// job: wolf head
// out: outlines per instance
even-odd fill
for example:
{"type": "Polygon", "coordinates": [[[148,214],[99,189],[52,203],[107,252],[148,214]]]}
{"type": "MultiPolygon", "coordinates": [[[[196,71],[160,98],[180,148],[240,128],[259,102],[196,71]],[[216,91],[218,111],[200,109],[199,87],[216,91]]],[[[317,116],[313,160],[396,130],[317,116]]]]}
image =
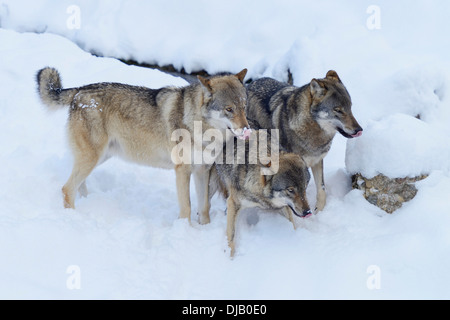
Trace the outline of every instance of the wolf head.
{"type": "Polygon", "coordinates": [[[310,178],[310,174],[306,164],[298,154],[281,152],[279,156],[279,164],[278,171],[272,175],[262,176],[263,182],[265,184],[270,184],[272,192],[272,196],[269,200],[275,208],[281,208],[287,206],[292,210],[294,214],[300,217],[305,217],[311,214],[311,212],[306,195],[306,191],[310,178]]]}
{"type": "Polygon", "coordinates": [[[324,79],[312,79],[309,86],[312,99],[311,112],[314,118],[322,128],[322,129],[331,134],[335,134],[336,130],[346,138],[352,138],[361,136],[363,130],[354,117],[351,110],[352,102],[349,94],[335,71],[329,70],[324,79]]]}
{"type": "Polygon", "coordinates": [[[247,94],[243,81],[248,69],[244,69],[235,75],[216,76],[211,78],[198,77],[204,92],[205,103],[204,116],[207,122],[216,129],[230,129],[236,137],[247,138],[249,134],[249,125],[247,121],[245,110],[247,102],[247,94]]]}

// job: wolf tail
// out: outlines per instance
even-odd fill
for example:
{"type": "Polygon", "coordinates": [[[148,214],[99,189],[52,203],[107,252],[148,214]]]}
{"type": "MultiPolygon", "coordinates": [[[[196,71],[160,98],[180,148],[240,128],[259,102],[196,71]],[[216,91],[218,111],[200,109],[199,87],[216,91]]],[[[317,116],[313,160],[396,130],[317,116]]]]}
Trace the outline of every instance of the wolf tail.
{"type": "Polygon", "coordinates": [[[43,103],[47,105],[51,109],[58,109],[64,106],[70,105],[73,100],[74,95],[77,93],[78,89],[62,89],[61,78],[57,70],[53,68],[47,67],[38,71],[36,77],[38,88],[38,92],[41,99],[43,103]]]}

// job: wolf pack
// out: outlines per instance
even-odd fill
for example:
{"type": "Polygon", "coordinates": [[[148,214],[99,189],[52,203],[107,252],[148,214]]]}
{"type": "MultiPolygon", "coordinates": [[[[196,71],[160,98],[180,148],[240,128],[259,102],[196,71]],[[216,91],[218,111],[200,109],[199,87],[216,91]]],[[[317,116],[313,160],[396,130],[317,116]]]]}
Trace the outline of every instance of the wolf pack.
{"type": "Polygon", "coordinates": [[[198,81],[183,87],[150,88],[118,83],[97,83],[74,88],[63,88],[57,69],[47,67],[38,71],[36,77],[39,95],[43,103],[52,109],[68,107],[67,131],[74,162],[71,174],[62,189],[64,208],[75,208],[76,195],[87,196],[86,179],[94,168],[114,156],[143,165],[175,170],[176,184],[180,218],[191,220],[190,179],[194,177],[199,223],[206,224],[210,222],[211,198],[218,192],[226,201],[227,228],[226,232],[231,258],[235,253],[236,220],[241,211],[253,207],[275,211],[287,217],[296,228],[295,217],[305,218],[324,209],[326,202],[326,190],[324,180],[324,158],[330,149],[334,136],[338,132],[346,138],[360,137],[363,130],[353,115],[351,97],[337,73],[330,69],[323,78],[315,78],[301,87],[287,84],[268,77],[258,79],[246,84],[247,68],[236,74],[223,73],[208,77],[197,76],[198,81]],[[186,161],[186,153],[200,153],[210,149],[214,162],[186,161]],[[311,171],[316,187],[315,207],[310,207],[306,193],[311,171]],[[200,134],[201,138],[208,132],[215,132],[214,139],[194,139],[200,134]],[[180,143],[193,148],[180,150],[180,143]],[[181,136],[173,135],[181,130],[186,134],[181,136]]]}

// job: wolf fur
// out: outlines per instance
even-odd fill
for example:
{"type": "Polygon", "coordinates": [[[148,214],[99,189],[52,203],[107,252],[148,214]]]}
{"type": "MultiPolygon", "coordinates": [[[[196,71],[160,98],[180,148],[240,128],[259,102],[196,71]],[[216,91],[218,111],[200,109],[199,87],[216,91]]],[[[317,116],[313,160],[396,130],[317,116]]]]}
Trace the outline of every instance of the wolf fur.
{"type": "MultiPolygon", "coordinates": [[[[234,138],[234,162],[225,161],[221,164],[216,162],[211,170],[210,191],[210,198],[218,190],[227,200],[227,235],[231,258],[235,252],[235,240],[236,218],[241,211],[247,208],[255,207],[272,210],[282,209],[289,220],[295,225],[293,214],[303,218],[311,214],[306,195],[306,188],[309,182],[310,176],[307,166],[299,155],[282,151],[276,154],[268,146],[267,154],[272,160],[268,162],[260,157],[259,149],[261,142],[266,136],[261,134],[262,130],[255,130],[255,126],[250,120],[253,130],[249,141],[239,141],[234,138]],[[244,157],[239,153],[238,143],[245,143],[245,152],[244,157]],[[250,147],[252,140],[257,142],[257,148],[250,147]],[[258,155],[252,154],[258,151],[258,155]],[[250,159],[258,159],[256,161],[250,159]]],[[[223,154],[225,154],[230,144],[227,144],[224,148],[223,154]]],[[[270,141],[264,144],[270,146],[270,141]]],[[[270,133],[267,138],[271,140],[270,133]]]]}
{"type": "Polygon", "coordinates": [[[189,184],[193,172],[197,191],[201,223],[209,223],[209,201],[208,194],[210,166],[185,163],[175,165],[170,153],[177,143],[170,138],[175,129],[187,129],[193,138],[194,121],[201,121],[203,131],[213,128],[222,130],[231,129],[235,135],[240,136],[248,125],[245,113],[245,107],[247,96],[243,82],[247,69],[235,74],[222,75],[209,78],[198,77],[199,82],[185,87],[166,87],[154,89],[117,83],[97,83],[75,88],[63,89],[58,71],[48,67],[37,72],[38,92],[43,103],[53,110],[69,105],[69,114],[67,127],[70,144],[74,158],[74,163],[71,175],[62,189],[65,207],[74,208],[77,189],[84,196],[87,192],[85,180],[95,167],[114,155],[118,155],[127,160],[149,166],[171,169],[175,169],[177,191],[180,210],[180,218],[190,218],[191,212],[189,184]]]}
{"type": "Polygon", "coordinates": [[[248,85],[248,97],[247,114],[248,118],[257,120],[263,128],[274,128],[280,130],[280,145],[289,152],[293,152],[300,155],[306,163],[312,170],[317,191],[317,195],[315,212],[322,210],[326,203],[326,196],[323,173],[323,160],[330,148],[334,136],[337,131],[347,138],[352,138],[360,136],[363,130],[354,117],[351,110],[352,102],[349,94],[341,80],[335,71],[329,70],[324,79],[312,79],[311,82],[301,87],[292,86],[270,78],[261,78],[248,85]]]}

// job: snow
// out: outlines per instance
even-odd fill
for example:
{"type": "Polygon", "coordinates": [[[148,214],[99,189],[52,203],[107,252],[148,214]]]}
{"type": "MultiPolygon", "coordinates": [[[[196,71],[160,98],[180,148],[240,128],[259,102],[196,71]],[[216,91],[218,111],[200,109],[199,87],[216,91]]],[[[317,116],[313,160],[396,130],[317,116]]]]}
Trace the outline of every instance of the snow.
{"type": "Polygon", "coordinates": [[[412,177],[430,173],[434,170],[450,170],[450,150],[448,146],[450,136],[437,130],[430,124],[405,114],[397,113],[376,121],[370,121],[367,126],[365,132],[360,138],[349,140],[347,144],[346,155],[346,168],[351,173],[362,173],[366,178],[371,178],[380,173],[392,178],[405,177],[412,177]]]}
{"type": "MultiPolygon", "coordinates": [[[[450,299],[450,233],[450,184],[449,149],[450,125],[449,78],[450,70],[447,16],[450,5],[447,1],[377,2],[380,10],[380,28],[371,28],[368,9],[372,2],[332,1],[311,2],[289,1],[195,1],[183,2],[171,0],[145,2],[131,1],[4,1],[0,2],[0,178],[0,299],[310,299],[450,299]],[[35,81],[36,71],[46,66],[56,67],[62,75],[63,86],[70,87],[103,81],[157,87],[187,85],[184,80],[153,70],[126,65],[113,58],[96,57],[87,52],[148,63],[171,64],[188,72],[204,69],[209,72],[249,70],[247,78],[268,76],[287,81],[287,68],[291,71],[296,85],[302,85],[314,78],[324,77],[329,68],[336,70],[352,97],[354,115],[365,131],[361,137],[349,140],[337,135],[325,160],[325,182],[328,194],[326,209],[309,219],[297,221],[296,231],[287,219],[271,212],[247,212],[238,218],[236,256],[232,261],[227,252],[225,202],[217,197],[213,199],[210,225],[199,225],[195,218],[197,205],[192,184],[193,224],[178,219],[174,171],[139,166],[113,158],[95,169],[87,181],[89,197],[76,199],[77,210],[63,210],[61,188],[70,174],[72,161],[65,134],[67,111],[48,112],[38,99],[35,81]],[[350,174],[358,171],[371,175],[381,172],[391,176],[407,176],[428,172],[429,177],[417,183],[418,195],[391,215],[368,203],[359,190],[351,190],[350,174]]],[[[315,188],[312,181],[306,193],[310,203],[314,204],[315,188]]]]}

